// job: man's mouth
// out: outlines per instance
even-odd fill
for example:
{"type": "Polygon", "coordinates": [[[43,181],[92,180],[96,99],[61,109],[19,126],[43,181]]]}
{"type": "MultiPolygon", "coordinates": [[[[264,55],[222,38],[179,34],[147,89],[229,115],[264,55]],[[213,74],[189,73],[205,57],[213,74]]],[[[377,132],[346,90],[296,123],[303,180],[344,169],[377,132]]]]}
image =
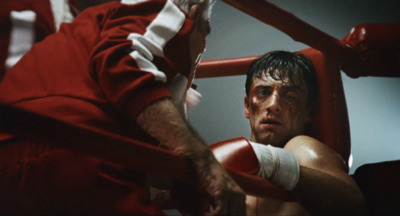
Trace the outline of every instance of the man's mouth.
{"type": "Polygon", "coordinates": [[[281,124],[279,120],[276,118],[268,118],[264,120],[263,119],[262,124],[279,125],[281,124]]]}
{"type": "Polygon", "coordinates": [[[279,125],[280,123],[276,121],[270,120],[266,121],[265,120],[264,124],[270,124],[275,125],[279,125]]]}
{"type": "Polygon", "coordinates": [[[266,130],[270,130],[276,127],[281,125],[281,123],[278,119],[274,118],[268,118],[264,120],[261,123],[262,127],[266,130]]]}

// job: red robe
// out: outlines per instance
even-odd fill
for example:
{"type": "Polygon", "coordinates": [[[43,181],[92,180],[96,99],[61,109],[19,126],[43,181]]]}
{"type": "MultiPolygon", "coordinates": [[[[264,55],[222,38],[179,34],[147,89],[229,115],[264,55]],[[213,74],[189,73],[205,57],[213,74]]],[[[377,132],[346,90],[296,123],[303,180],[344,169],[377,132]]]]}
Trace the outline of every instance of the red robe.
{"type": "MultiPolygon", "coordinates": [[[[132,4],[113,2],[84,10],[71,24],[62,24],[60,30],[34,46],[6,75],[0,85],[0,102],[75,124],[93,128],[97,130],[129,137],[150,143],[158,144],[141,130],[136,123],[136,117],[146,106],[159,99],[169,97],[181,102],[185,90],[191,85],[188,79],[191,65],[189,38],[193,24],[186,14],[170,1],[156,0],[132,4]]],[[[136,214],[161,214],[160,210],[150,203],[143,189],[144,175],[98,159],[73,153],[66,150],[56,149],[51,145],[31,140],[22,140],[15,136],[0,132],[0,191],[4,191],[0,197],[0,211],[7,213],[61,213],[74,214],[103,213],[117,214],[121,213],[136,214]]]]}

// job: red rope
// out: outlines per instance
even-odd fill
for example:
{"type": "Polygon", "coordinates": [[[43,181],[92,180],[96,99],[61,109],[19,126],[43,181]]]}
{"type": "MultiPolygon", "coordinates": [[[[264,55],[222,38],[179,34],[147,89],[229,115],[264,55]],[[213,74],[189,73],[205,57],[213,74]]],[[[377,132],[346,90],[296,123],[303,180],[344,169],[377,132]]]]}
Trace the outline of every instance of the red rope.
{"type": "Polygon", "coordinates": [[[335,58],[336,62],[341,65],[351,59],[355,58],[355,51],[351,48],[343,44],[335,38],[323,32],[298,18],[292,14],[284,10],[265,0],[221,0],[224,2],[259,20],[278,29],[289,36],[296,41],[301,42],[321,51],[332,58],[335,58]]]}

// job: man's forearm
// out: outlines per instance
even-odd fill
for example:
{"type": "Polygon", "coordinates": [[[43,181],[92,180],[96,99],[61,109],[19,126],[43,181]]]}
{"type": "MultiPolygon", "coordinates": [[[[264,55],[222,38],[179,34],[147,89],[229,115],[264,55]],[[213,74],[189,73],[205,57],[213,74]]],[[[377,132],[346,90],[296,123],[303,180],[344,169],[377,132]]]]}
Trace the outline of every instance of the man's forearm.
{"type": "Polygon", "coordinates": [[[188,156],[206,151],[209,151],[208,148],[197,134],[186,121],[183,115],[172,101],[168,99],[163,99],[158,101],[157,101],[145,108],[139,115],[137,121],[140,126],[148,133],[156,139],[163,145],[172,151],[188,156]]]}

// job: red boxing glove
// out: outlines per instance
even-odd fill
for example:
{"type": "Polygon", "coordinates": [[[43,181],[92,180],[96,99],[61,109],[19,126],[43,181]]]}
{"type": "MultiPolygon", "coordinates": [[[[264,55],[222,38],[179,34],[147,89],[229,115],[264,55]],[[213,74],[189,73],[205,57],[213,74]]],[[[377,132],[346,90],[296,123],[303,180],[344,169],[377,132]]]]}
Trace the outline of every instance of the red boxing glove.
{"type": "Polygon", "coordinates": [[[259,165],[258,160],[254,151],[247,139],[243,137],[239,137],[237,138],[215,143],[209,146],[216,158],[225,168],[246,173],[246,174],[257,175],[259,171],[259,165]]]}
{"type": "Polygon", "coordinates": [[[296,186],[299,180],[300,174],[300,168],[296,157],[294,153],[285,149],[257,143],[251,142],[242,137],[237,138],[213,144],[210,147],[216,158],[225,168],[246,173],[247,174],[256,175],[272,181],[289,191],[293,190],[296,186]]]}

